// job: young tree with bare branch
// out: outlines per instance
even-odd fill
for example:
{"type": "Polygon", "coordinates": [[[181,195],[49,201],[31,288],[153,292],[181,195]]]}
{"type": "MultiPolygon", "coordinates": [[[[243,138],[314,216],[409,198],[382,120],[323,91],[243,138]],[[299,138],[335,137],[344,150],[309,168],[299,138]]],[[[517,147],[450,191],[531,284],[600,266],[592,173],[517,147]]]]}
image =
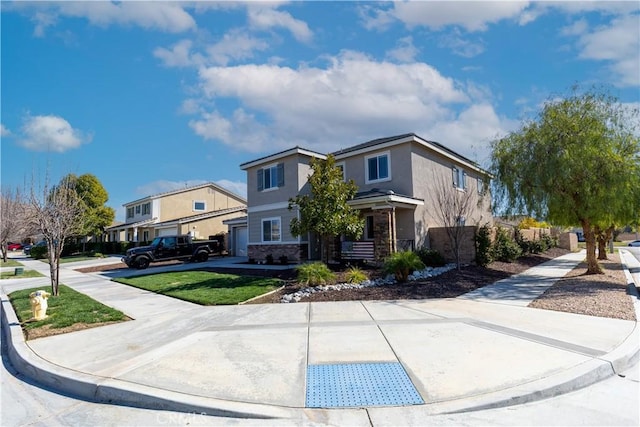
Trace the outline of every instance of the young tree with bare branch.
{"type": "Polygon", "coordinates": [[[58,185],[51,187],[47,176],[43,187],[38,189],[32,181],[28,204],[28,219],[42,234],[47,244],[47,256],[50,268],[52,295],[57,296],[59,283],[59,263],[66,239],[78,234],[83,222],[83,203],[79,200],[78,195],[74,188],[74,182],[67,178],[63,178],[58,185]]]}
{"type": "Polygon", "coordinates": [[[484,196],[480,192],[467,187],[465,183],[453,184],[445,175],[441,175],[433,172],[434,190],[431,194],[431,202],[434,207],[436,217],[443,226],[449,239],[458,271],[461,267],[460,256],[460,250],[464,239],[466,222],[483,202],[484,196]]]}
{"type": "Polygon", "coordinates": [[[26,230],[23,212],[23,202],[22,193],[19,187],[11,188],[3,186],[0,192],[0,247],[3,261],[7,262],[8,242],[21,240],[24,236],[26,230]]]}

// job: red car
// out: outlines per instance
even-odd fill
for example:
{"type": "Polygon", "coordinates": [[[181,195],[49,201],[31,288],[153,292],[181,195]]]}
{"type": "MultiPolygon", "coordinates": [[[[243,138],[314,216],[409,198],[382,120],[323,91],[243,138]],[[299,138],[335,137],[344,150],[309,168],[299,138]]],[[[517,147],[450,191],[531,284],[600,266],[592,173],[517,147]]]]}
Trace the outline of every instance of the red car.
{"type": "Polygon", "coordinates": [[[8,246],[8,250],[11,251],[23,250],[23,245],[19,243],[9,243],[8,246]]]}

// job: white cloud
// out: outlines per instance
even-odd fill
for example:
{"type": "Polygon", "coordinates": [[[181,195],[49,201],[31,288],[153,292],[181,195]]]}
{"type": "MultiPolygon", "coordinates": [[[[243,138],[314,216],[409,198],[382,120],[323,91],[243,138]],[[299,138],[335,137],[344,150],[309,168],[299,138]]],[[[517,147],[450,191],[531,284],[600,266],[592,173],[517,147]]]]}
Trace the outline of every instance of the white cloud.
{"type": "Polygon", "coordinates": [[[640,15],[634,14],[613,19],[609,25],[599,27],[590,32],[581,35],[578,42],[580,49],[579,59],[609,61],[609,70],[617,77],[615,84],[621,86],[640,86],[640,36],[638,28],[640,28],[640,15]]]}
{"type": "Polygon", "coordinates": [[[385,55],[389,58],[397,61],[406,63],[414,61],[416,56],[419,52],[417,48],[413,44],[413,40],[411,36],[407,36],[398,40],[396,48],[388,51],[385,55]]]}
{"type": "Polygon", "coordinates": [[[287,12],[279,11],[259,3],[250,3],[248,6],[248,14],[249,24],[252,29],[267,30],[274,28],[281,27],[286,29],[293,35],[295,39],[301,42],[307,42],[311,41],[313,37],[313,33],[305,22],[294,18],[287,12]]]}
{"type": "Polygon", "coordinates": [[[38,151],[52,151],[61,153],[71,149],[77,148],[84,143],[90,141],[91,137],[85,135],[79,130],[72,128],[69,122],[61,117],[52,115],[45,116],[30,116],[26,118],[22,129],[22,137],[18,143],[29,150],[38,151]]]}
{"type": "Polygon", "coordinates": [[[433,127],[425,129],[436,140],[441,142],[449,148],[467,156],[481,164],[485,163],[490,152],[489,143],[497,137],[503,136],[509,131],[517,129],[519,122],[498,116],[493,107],[487,103],[478,103],[470,106],[450,120],[436,123],[433,127]]]}
{"type": "Polygon", "coordinates": [[[222,40],[206,48],[209,58],[213,64],[226,65],[232,60],[241,60],[253,57],[255,51],[265,51],[270,46],[263,40],[257,39],[251,36],[242,30],[237,29],[230,31],[223,36],[222,40]]]}
{"type": "Polygon", "coordinates": [[[0,124],[0,136],[3,137],[7,137],[11,135],[12,134],[10,130],[3,125],[5,124],[0,124]]]}
{"type": "Polygon", "coordinates": [[[192,40],[184,39],[172,45],[170,49],[159,47],[153,50],[153,55],[161,60],[165,66],[172,67],[184,67],[203,64],[204,60],[200,54],[191,54],[192,40]]]}
{"type": "Polygon", "coordinates": [[[244,198],[248,197],[247,196],[247,186],[246,182],[239,182],[222,179],[224,180],[215,181],[215,184],[232,192],[244,198]]]}
{"type": "Polygon", "coordinates": [[[367,14],[363,15],[365,27],[369,29],[376,28],[383,29],[387,27],[392,20],[398,20],[404,23],[407,27],[412,28],[419,26],[427,27],[433,30],[439,30],[449,26],[457,26],[462,27],[469,31],[483,31],[487,29],[488,25],[506,19],[518,19],[528,6],[530,2],[514,1],[497,1],[491,2],[469,1],[465,2],[459,1],[412,1],[408,2],[394,2],[392,7],[382,9],[366,10],[367,14]]]}
{"type": "Polygon", "coordinates": [[[451,49],[454,54],[467,58],[470,58],[478,55],[484,52],[485,48],[483,42],[473,42],[467,39],[463,38],[459,31],[457,29],[451,33],[441,36],[438,43],[440,47],[451,49]]]}
{"type": "Polygon", "coordinates": [[[80,1],[76,2],[17,2],[11,5],[11,9],[18,10],[35,11],[31,19],[35,22],[34,35],[43,36],[47,28],[55,25],[60,17],[66,17],[85,18],[93,25],[104,27],[115,24],[139,26],[143,28],[175,33],[196,29],[196,23],[192,16],[179,3],[161,2],[147,2],[129,1],[114,3],[107,1],[80,1]]]}
{"type": "Polygon", "coordinates": [[[215,109],[201,113],[189,123],[194,132],[204,138],[240,150],[251,152],[272,152],[298,145],[324,152],[328,152],[374,138],[415,131],[429,139],[435,139],[471,157],[472,144],[486,142],[505,129],[509,122],[499,117],[488,102],[493,97],[486,87],[455,81],[440,74],[436,69],[424,63],[402,64],[375,61],[359,53],[346,51],[335,57],[330,57],[326,68],[302,66],[296,69],[272,65],[247,65],[201,68],[200,75],[203,96],[214,102],[229,98],[237,101],[241,106],[229,115],[215,109]]]}

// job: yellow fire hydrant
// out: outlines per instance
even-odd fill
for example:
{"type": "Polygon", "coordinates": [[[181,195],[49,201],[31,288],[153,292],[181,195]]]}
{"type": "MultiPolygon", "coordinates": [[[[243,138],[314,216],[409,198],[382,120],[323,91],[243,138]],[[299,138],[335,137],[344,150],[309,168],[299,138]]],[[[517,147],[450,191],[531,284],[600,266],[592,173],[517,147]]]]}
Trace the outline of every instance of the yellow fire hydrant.
{"type": "Polygon", "coordinates": [[[30,301],[32,313],[35,320],[42,320],[47,317],[46,313],[48,306],[47,299],[52,295],[48,292],[41,290],[30,293],[30,301]]]}

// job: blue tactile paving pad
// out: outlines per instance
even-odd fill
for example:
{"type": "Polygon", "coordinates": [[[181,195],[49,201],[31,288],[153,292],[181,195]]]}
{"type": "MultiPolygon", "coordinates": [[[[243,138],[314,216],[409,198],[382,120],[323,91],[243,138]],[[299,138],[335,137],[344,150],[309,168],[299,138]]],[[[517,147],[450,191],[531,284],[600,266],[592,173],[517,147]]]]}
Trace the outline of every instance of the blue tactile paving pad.
{"type": "Polygon", "coordinates": [[[425,403],[404,370],[400,363],[359,363],[355,364],[343,364],[309,365],[307,371],[306,407],[316,408],[374,406],[396,406],[420,404],[425,403]]]}

